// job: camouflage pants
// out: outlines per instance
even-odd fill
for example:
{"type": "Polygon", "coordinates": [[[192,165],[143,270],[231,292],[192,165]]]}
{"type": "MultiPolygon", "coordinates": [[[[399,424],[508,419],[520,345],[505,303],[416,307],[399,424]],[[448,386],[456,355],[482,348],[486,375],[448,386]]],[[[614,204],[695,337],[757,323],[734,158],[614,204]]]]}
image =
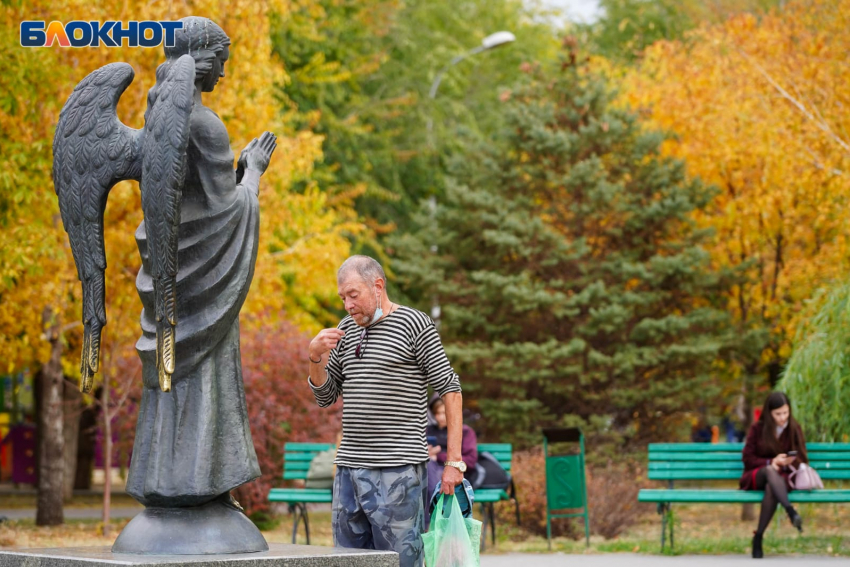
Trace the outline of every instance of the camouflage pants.
{"type": "Polygon", "coordinates": [[[421,535],[424,522],[424,511],[423,496],[427,483],[426,464],[375,469],[364,469],[339,466],[334,480],[332,512],[334,546],[341,547],[395,551],[400,555],[400,567],[421,567],[423,563],[423,545],[421,535]]]}

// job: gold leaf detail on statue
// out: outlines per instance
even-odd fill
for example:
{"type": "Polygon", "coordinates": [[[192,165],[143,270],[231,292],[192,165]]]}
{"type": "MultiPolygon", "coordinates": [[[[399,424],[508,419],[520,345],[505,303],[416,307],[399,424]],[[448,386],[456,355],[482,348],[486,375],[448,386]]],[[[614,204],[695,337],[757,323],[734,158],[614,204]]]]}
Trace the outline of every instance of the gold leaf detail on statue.
{"type": "Polygon", "coordinates": [[[96,323],[91,326],[90,336],[87,342],[88,344],[88,365],[92,374],[96,374],[98,370],[99,366],[100,341],[101,337],[101,327],[96,323]]]}
{"type": "Polygon", "coordinates": [[[91,370],[89,364],[89,356],[91,337],[90,325],[85,325],[80,370],[80,391],[84,393],[90,392],[92,384],[93,383],[91,370]]]}
{"type": "Polygon", "coordinates": [[[175,329],[166,322],[163,323],[161,356],[161,363],[164,369],[169,375],[174,373],[175,367],[175,329]]]}
{"type": "Polygon", "coordinates": [[[163,392],[170,392],[171,388],[171,375],[165,372],[161,364],[157,364],[158,368],[159,383],[160,387],[163,392]]]}

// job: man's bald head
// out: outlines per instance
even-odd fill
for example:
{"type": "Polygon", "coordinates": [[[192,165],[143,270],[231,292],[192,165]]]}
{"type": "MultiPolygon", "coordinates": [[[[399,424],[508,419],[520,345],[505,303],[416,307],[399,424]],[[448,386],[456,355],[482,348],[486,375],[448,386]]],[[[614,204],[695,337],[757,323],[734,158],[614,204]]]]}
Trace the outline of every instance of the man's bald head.
{"type": "Polygon", "coordinates": [[[353,276],[357,276],[370,286],[374,285],[378,278],[382,279],[385,285],[386,281],[385,273],[380,264],[374,259],[368,256],[362,255],[356,255],[348,258],[341,266],[338,271],[337,276],[338,284],[342,284],[353,276]]]}

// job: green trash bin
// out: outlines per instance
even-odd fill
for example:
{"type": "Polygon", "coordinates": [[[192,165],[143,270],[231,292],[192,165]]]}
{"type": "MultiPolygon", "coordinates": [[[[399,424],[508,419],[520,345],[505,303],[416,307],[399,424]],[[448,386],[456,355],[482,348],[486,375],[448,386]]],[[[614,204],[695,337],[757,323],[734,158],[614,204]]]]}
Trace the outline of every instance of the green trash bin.
{"type": "Polygon", "coordinates": [[[546,503],[547,537],[551,551],[551,519],[571,517],[583,517],[585,530],[586,544],[589,548],[589,523],[585,468],[585,446],[583,434],[579,428],[543,429],[546,482],[546,503]],[[578,443],[578,453],[550,455],[549,446],[556,443],[578,443]]]}

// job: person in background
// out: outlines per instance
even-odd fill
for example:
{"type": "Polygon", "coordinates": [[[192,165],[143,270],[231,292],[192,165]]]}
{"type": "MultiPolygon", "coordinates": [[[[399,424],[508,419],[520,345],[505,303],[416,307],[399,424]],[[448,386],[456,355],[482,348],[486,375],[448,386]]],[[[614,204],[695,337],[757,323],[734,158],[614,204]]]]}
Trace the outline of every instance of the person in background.
{"type": "MultiPolygon", "coordinates": [[[[428,483],[425,514],[426,530],[430,522],[430,514],[428,509],[428,502],[442,476],[447,456],[446,452],[448,431],[445,403],[438,394],[433,394],[429,401],[429,410],[434,419],[434,423],[427,426],[426,434],[429,444],[428,450],[429,458],[427,469],[428,483]]],[[[472,482],[476,475],[476,467],[478,459],[477,444],[477,437],[473,429],[465,423],[462,427],[461,452],[461,458],[467,467],[463,477],[472,482]]]]}
{"type": "Polygon", "coordinates": [[[787,495],[791,489],[788,478],[791,472],[789,466],[793,463],[808,463],[805,440],[801,426],[792,416],[790,401],[783,392],[773,392],[767,397],[759,419],[751,427],[745,443],[742,456],[745,470],[740,480],[740,489],[745,490],[764,490],[758,526],[754,534],[752,545],[752,558],[763,558],[762,540],[764,531],[768,526],[779,503],[785,509],[792,524],[802,533],[802,518],[790,503],[787,495]]]}

